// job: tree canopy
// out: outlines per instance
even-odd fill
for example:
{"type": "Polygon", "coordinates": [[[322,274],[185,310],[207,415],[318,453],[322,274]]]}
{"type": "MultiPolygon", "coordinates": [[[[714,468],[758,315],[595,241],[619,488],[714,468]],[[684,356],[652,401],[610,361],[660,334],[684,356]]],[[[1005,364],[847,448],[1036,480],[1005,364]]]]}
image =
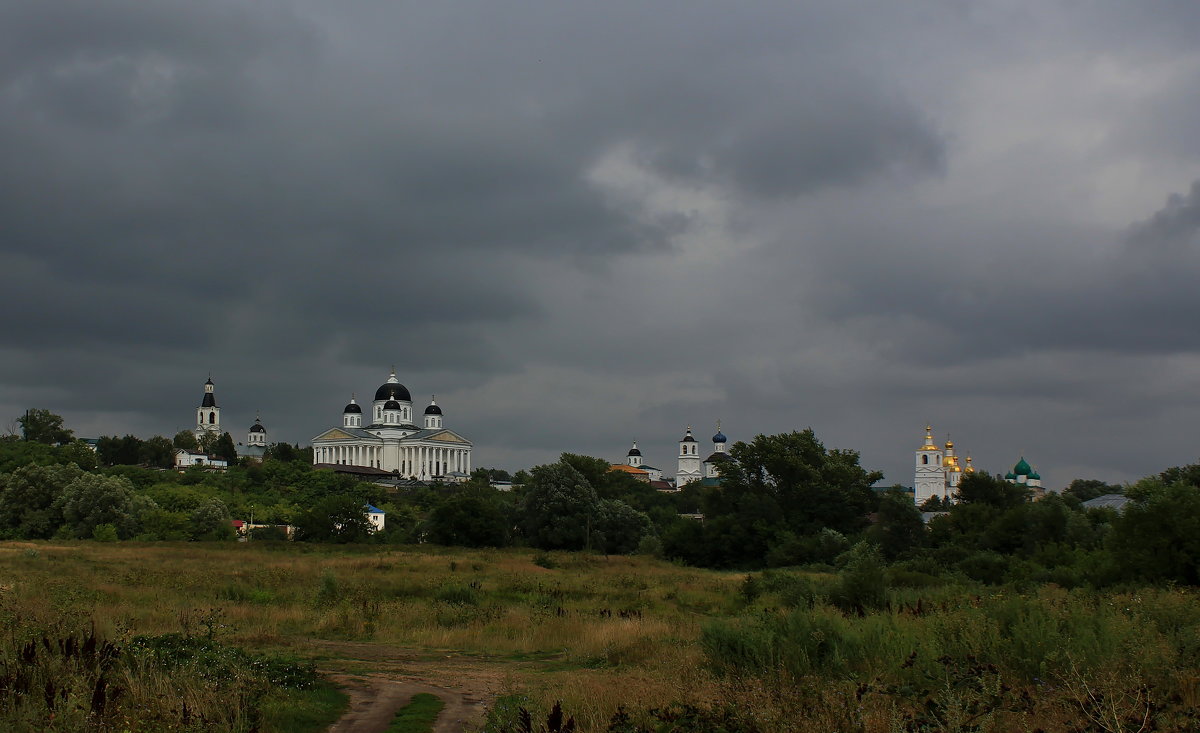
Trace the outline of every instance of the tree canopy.
{"type": "Polygon", "coordinates": [[[17,422],[21,424],[23,437],[26,440],[51,445],[67,444],[73,440],[73,431],[65,428],[63,418],[45,409],[29,409],[21,416],[17,418],[17,422]]]}

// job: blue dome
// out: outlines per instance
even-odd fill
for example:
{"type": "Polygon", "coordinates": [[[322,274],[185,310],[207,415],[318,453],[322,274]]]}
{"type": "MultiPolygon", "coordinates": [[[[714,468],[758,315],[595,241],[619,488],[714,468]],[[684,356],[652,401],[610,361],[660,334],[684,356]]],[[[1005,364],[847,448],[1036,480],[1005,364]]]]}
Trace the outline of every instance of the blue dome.
{"type": "Polygon", "coordinates": [[[719,432],[713,436],[712,441],[715,443],[726,443],[727,439],[725,435],[721,432],[719,432]]]}

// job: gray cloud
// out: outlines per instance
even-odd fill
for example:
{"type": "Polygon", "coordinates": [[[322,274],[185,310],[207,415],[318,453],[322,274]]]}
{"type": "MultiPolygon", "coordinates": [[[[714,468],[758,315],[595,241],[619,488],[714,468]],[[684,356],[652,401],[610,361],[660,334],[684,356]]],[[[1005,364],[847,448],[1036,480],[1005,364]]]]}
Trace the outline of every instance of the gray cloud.
{"type": "Polygon", "coordinates": [[[235,435],[259,408],[274,438],[304,442],[335,420],[350,391],[371,392],[395,362],[414,396],[437,392],[449,421],[478,443],[477,463],[520,467],[569,449],[619,458],[635,436],[651,462],[670,471],[681,428],[724,420],[731,438],[811,426],[832,445],[862,448],[866,462],[902,482],[925,420],[933,420],[997,471],[1026,449],[1047,478],[1063,483],[1083,472],[1118,481],[1195,458],[1180,429],[1199,343],[1194,332],[1197,187],[1147,218],[1166,194],[1195,179],[1200,156],[1191,132],[1200,67],[1192,42],[1199,18],[1192,3],[1051,5],[947,2],[839,4],[607,3],[602,6],[360,3],[351,8],[300,0],[256,4],[55,0],[0,8],[0,289],[10,313],[0,344],[0,410],[55,408],[83,433],[173,432],[186,426],[209,370],[235,435]],[[1104,446],[1134,432],[1140,449],[1120,456],[1104,446]]]}

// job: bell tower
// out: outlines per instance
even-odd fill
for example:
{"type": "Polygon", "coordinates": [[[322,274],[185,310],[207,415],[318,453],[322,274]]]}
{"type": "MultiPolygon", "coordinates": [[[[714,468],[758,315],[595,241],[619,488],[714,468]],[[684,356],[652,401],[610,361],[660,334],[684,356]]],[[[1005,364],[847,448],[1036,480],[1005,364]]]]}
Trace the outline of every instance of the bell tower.
{"type": "Polygon", "coordinates": [[[924,444],[915,451],[914,500],[918,506],[934,495],[947,499],[947,490],[946,473],[943,463],[944,456],[941,447],[934,442],[932,435],[932,425],[927,425],[924,444]]]}
{"type": "Polygon", "coordinates": [[[198,438],[206,433],[220,434],[220,409],[215,401],[214,384],[210,375],[204,385],[204,392],[201,404],[197,409],[197,426],[195,430],[198,438]]]}

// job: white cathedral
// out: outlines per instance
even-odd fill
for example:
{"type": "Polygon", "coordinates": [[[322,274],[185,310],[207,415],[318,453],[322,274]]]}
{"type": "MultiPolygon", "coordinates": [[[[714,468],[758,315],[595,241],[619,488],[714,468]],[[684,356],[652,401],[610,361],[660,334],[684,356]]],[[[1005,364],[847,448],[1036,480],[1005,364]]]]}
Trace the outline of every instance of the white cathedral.
{"type": "Polygon", "coordinates": [[[387,381],[377,389],[373,403],[368,414],[369,424],[364,425],[363,407],[357,404],[353,396],[343,411],[342,426],[331,429],[312,439],[314,465],[323,464],[368,467],[420,480],[440,479],[455,481],[465,480],[471,472],[471,442],[443,426],[443,413],[435,398],[424,410],[422,428],[414,423],[412,399],[409,390],[399,382],[393,369],[387,381]]]}

